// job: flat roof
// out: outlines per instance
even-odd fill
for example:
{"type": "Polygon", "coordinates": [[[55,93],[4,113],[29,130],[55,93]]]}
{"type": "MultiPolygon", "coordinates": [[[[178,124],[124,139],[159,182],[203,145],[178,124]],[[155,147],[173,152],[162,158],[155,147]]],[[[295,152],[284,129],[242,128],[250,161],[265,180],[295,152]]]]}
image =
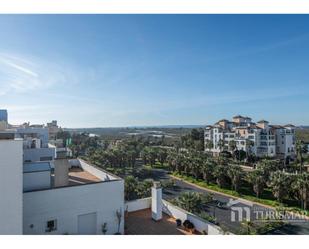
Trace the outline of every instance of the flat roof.
{"type": "Polygon", "coordinates": [[[42,171],[49,171],[51,170],[50,163],[48,162],[33,162],[29,163],[24,163],[23,166],[23,173],[39,172],[42,171]]]}
{"type": "Polygon", "coordinates": [[[68,185],[70,186],[87,184],[90,183],[103,182],[103,181],[94,175],[89,172],[84,170],[81,168],[72,168],[70,169],[69,170],[69,181],[68,185]]]}

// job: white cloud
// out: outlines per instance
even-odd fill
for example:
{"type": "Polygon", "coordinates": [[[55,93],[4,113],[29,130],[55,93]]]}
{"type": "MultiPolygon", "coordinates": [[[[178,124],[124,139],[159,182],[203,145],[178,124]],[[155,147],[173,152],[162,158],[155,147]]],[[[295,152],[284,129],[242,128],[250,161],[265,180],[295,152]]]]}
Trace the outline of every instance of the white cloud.
{"type": "Polygon", "coordinates": [[[31,56],[17,55],[6,53],[0,53],[0,95],[6,95],[16,93],[25,93],[32,92],[36,90],[50,87],[60,83],[64,83],[66,79],[61,69],[58,65],[47,60],[48,59],[43,60],[43,59],[31,56]]]}

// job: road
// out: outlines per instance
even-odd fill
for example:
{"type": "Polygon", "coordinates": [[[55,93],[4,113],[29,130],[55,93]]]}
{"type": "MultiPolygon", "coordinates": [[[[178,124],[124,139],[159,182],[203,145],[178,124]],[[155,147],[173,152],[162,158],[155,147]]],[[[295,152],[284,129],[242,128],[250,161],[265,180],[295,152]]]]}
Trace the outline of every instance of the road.
{"type": "MultiPolygon", "coordinates": [[[[250,219],[255,222],[257,214],[261,214],[262,211],[265,216],[266,213],[270,215],[273,210],[260,205],[254,204],[252,206],[250,202],[240,202],[236,203],[230,207],[220,208],[213,202],[206,206],[204,211],[213,216],[215,216],[219,226],[233,233],[238,233],[242,227],[240,221],[238,221],[239,216],[238,215],[237,209],[241,208],[242,210],[243,218],[245,218],[246,213],[246,209],[250,211],[250,219]],[[235,215],[235,221],[232,221],[232,211],[235,215]]],[[[176,187],[172,189],[167,189],[163,191],[163,198],[167,200],[173,199],[178,196],[183,192],[190,191],[197,192],[205,194],[210,194],[211,192],[192,185],[185,182],[181,180],[175,180],[176,187]]],[[[306,234],[309,235],[309,221],[298,220],[300,221],[296,221],[287,223],[279,229],[270,232],[267,234],[289,234],[302,235],[306,234]]],[[[153,180],[165,180],[170,179],[170,177],[165,170],[159,169],[153,169],[153,180]]],[[[228,203],[231,198],[222,194],[213,193],[214,199],[224,203],[228,203]]]]}

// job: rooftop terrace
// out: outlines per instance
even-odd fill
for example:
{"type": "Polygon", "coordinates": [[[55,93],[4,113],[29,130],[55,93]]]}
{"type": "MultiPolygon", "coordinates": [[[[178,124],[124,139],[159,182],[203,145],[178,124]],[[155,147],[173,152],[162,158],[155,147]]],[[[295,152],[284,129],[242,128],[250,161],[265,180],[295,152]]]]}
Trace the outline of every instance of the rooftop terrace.
{"type": "Polygon", "coordinates": [[[126,225],[125,230],[125,234],[130,235],[190,235],[191,233],[177,227],[175,219],[165,214],[162,214],[162,220],[158,221],[154,221],[151,217],[152,216],[151,209],[145,209],[137,211],[128,213],[125,219],[125,223],[126,225]]]}
{"type": "Polygon", "coordinates": [[[69,170],[69,186],[70,186],[93,183],[97,182],[101,182],[102,180],[87,171],[86,171],[81,168],[72,168],[70,169],[69,170]]]}

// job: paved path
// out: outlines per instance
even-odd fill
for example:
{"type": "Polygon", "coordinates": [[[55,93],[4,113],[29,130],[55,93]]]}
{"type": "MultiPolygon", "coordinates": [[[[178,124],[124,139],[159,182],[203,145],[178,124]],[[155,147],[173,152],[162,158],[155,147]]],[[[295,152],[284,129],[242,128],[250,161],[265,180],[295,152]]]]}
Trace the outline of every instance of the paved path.
{"type": "MultiPolygon", "coordinates": [[[[211,215],[216,217],[217,221],[221,227],[235,233],[239,232],[241,228],[241,222],[238,221],[238,216],[236,211],[235,221],[232,221],[232,212],[231,207],[219,208],[217,207],[216,203],[212,203],[205,207],[205,211],[211,215]]],[[[178,196],[183,192],[189,191],[198,192],[206,194],[212,193],[215,199],[221,202],[228,203],[231,197],[220,193],[213,193],[213,191],[208,190],[186,182],[182,180],[175,180],[176,184],[176,188],[172,189],[167,189],[163,191],[163,198],[167,200],[172,199],[178,196]]],[[[269,234],[305,234],[309,235],[309,221],[305,221],[301,222],[299,221],[297,222],[291,222],[285,225],[279,229],[270,232],[269,234]]],[[[244,201],[240,200],[240,202],[233,204],[233,209],[242,207],[243,213],[244,218],[246,213],[245,210],[246,208],[250,210],[250,217],[252,221],[256,220],[257,211],[261,211],[266,212],[272,211],[272,209],[263,205],[257,204],[255,203],[253,204],[248,201],[244,201]]],[[[153,169],[153,180],[166,180],[171,178],[165,170],[159,169],[153,169]]]]}

